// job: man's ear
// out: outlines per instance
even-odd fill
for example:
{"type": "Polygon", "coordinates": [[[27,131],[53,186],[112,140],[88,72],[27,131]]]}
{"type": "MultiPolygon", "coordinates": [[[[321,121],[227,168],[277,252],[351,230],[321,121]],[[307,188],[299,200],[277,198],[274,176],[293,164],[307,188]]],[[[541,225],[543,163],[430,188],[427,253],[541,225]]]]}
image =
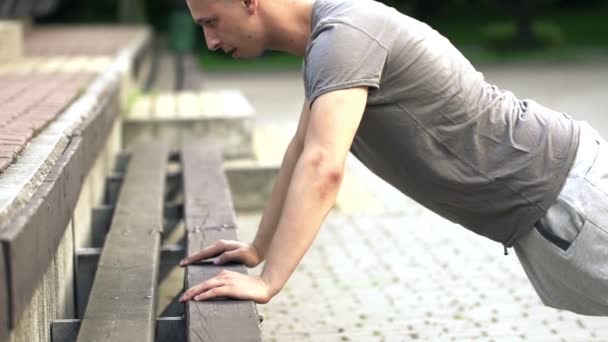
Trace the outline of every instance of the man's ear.
{"type": "Polygon", "coordinates": [[[257,8],[259,1],[257,0],[242,0],[242,2],[243,6],[247,9],[250,14],[254,14],[257,9],[257,8]]]}

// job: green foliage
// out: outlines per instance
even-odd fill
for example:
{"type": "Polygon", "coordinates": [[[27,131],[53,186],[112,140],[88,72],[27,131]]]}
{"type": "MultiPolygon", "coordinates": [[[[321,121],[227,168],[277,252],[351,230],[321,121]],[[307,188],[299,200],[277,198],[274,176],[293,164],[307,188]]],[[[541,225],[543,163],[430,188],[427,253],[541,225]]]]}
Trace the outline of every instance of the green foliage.
{"type": "Polygon", "coordinates": [[[556,47],[565,43],[564,34],[558,25],[548,21],[540,21],[538,20],[531,23],[531,36],[530,41],[521,42],[518,38],[518,25],[513,21],[504,21],[492,23],[487,25],[481,29],[481,35],[483,44],[489,48],[498,50],[519,49],[542,49],[556,47]]]}
{"type": "Polygon", "coordinates": [[[262,56],[256,59],[250,59],[236,60],[223,52],[211,51],[204,49],[200,55],[200,62],[204,71],[255,71],[266,70],[270,71],[285,70],[298,70],[302,65],[302,58],[284,53],[273,51],[268,51],[262,56]]]}
{"type": "Polygon", "coordinates": [[[196,26],[192,18],[187,10],[175,10],[169,16],[169,28],[170,44],[173,51],[180,53],[188,53],[192,51],[196,44],[195,39],[199,37],[196,36],[196,26]]]}
{"type": "Polygon", "coordinates": [[[79,19],[83,22],[114,22],[118,21],[117,15],[118,15],[118,0],[87,0],[79,2],[80,10],[80,15],[79,19]]]}

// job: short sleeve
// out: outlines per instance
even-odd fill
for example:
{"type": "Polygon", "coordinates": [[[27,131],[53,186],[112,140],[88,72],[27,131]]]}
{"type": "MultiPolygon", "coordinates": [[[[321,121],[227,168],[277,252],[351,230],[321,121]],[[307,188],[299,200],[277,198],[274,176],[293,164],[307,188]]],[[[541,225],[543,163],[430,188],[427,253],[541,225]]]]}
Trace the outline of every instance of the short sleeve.
{"type": "Polygon", "coordinates": [[[363,86],[379,89],[382,72],[387,59],[388,51],[380,43],[361,30],[347,24],[339,23],[326,24],[314,33],[306,55],[304,69],[304,77],[306,97],[312,104],[319,96],[332,91],[363,86]]]}

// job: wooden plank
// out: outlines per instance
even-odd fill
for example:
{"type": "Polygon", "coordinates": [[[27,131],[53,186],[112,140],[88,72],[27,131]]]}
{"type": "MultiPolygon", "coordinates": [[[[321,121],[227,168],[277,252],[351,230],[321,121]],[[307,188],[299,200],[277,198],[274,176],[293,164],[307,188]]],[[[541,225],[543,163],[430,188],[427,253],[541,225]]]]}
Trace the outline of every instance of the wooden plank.
{"type": "Polygon", "coordinates": [[[152,105],[152,101],[151,97],[143,96],[137,100],[130,112],[127,116],[127,120],[135,121],[138,120],[149,120],[153,117],[154,108],[152,105]]]}
{"type": "Polygon", "coordinates": [[[77,336],[80,326],[80,319],[63,319],[61,320],[54,320],[51,324],[51,338],[50,342],[72,342],[76,341],[77,336]]]}
{"type": "Polygon", "coordinates": [[[92,227],[91,232],[92,236],[91,247],[102,247],[108,230],[109,230],[114,209],[114,206],[108,205],[102,205],[92,209],[91,223],[92,227]]]}
{"type": "Polygon", "coordinates": [[[118,107],[109,104],[117,99],[116,88],[108,96],[75,131],[70,143],[47,177],[25,207],[2,227],[0,227],[0,240],[4,245],[7,264],[10,304],[10,327],[14,327],[27,306],[33,294],[55,254],[73,213],[84,180],[106,142],[118,112],[110,109],[118,107]]]}
{"type": "Polygon", "coordinates": [[[137,146],[131,158],[115,210],[111,226],[105,241],[91,293],[77,341],[154,341],[156,304],[157,298],[157,283],[160,261],[161,236],[163,221],[163,200],[166,166],[168,159],[168,148],[163,144],[155,142],[137,146]]]}
{"type": "MultiPolygon", "coordinates": [[[[187,253],[192,254],[220,239],[236,239],[236,228],[233,208],[226,178],[222,168],[222,161],[219,149],[208,143],[185,143],[182,151],[185,200],[185,221],[187,233],[187,253]]],[[[186,318],[188,341],[261,341],[261,334],[255,304],[251,301],[227,300],[191,301],[186,304],[186,318]]],[[[242,265],[232,265],[216,266],[208,264],[188,266],[186,272],[186,287],[189,288],[216,275],[223,269],[227,269],[246,274],[248,270],[242,265]]]]}
{"type": "Polygon", "coordinates": [[[181,317],[160,317],[157,321],[157,333],[156,342],[186,342],[186,332],[184,319],[181,317]]]}
{"type": "Polygon", "coordinates": [[[218,148],[213,145],[203,142],[186,142],[183,147],[182,154],[185,200],[185,219],[187,229],[194,230],[223,227],[227,228],[236,226],[235,214],[227,180],[222,167],[222,156],[218,148]]]}
{"type": "Polygon", "coordinates": [[[8,291],[8,274],[6,273],[5,266],[4,252],[3,249],[2,244],[0,244],[0,341],[4,341],[8,340],[9,330],[9,314],[8,291]]]}
{"type": "MultiPolygon", "coordinates": [[[[89,299],[102,249],[103,248],[78,248],[75,257],[76,262],[75,267],[76,289],[77,317],[83,317],[89,299]]],[[[179,261],[185,257],[185,250],[182,246],[176,245],[164,245],[161,249],[161,253],[159,275],[159,283],[163,280],[173,268],[175,268],[179,261]]]]}
{"type": "Polygon", "coordinates": [[[153,117],[157,119],[166,120],[174,120],[176,117],[176,112],[177,108],[176,97],[173,93],[160,93],[156,98],[153,117]]]}
{"type": "Polygon", "coordinates": [[[201,115],[202,106],[200,100],[200,96],[197,96],[197,93],[191,92],[183,92],[178,95],[177,101],[177,117],[181,119],[188,119],[199,118],[201,115]]]}
{"type": "Polygon", "coordinates": [[[201,110],[200,117],[223,117],[223,99],[220,94],[216,92],[208,91],[202,91],[200,95],[201,110]]]}
{"type": "MultiPolygon", "coordinates": [[[[161,317],[156,320],[156,329],[157,331],[156,342],[186,342],[184,322],[183,317],[161,317]]],[[[51,323],[51,342],[73,342],[77,340],[77,336],[81,325],[81,320],[77,319],[66,319],[62,320],[56,320],[51,323]]]]}
{"type": "Polygon", "coordinates": [[[82,318],[85,312],[97,268],[99,257],[101,250],[100,248],[80,248],[76,250],[75,261],[75,279],[76,283],[75,285],[77,318],[82,318]]]}

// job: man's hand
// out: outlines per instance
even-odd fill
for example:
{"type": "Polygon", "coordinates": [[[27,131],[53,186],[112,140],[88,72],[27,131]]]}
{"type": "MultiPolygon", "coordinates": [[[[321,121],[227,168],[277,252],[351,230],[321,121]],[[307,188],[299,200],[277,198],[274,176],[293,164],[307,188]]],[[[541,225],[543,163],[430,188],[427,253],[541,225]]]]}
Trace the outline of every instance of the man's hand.
{"type": "Polygon", "coordinates": [[[237,241],[227,240],[219,240],[219,241],[195,254],[192,255],[180,261],[180,266],[186,266],[193,263],[207,259],[217,257],[214,263],[218,265],[224,264],[229,262],[245,264],[248,267],[254,267],[258,265],[262,262],[262,259],[256,248],[253,244],[249,244],[237,241]]]}
{"type": "Polygon", "coordinates": [[[252,276],[230,271],[224,270],[216,276],[193,287],[186,291],[180,299],[181,302],[186,302],[193,299],[197,301],[205,300],[218,297],[226,297],[244,300],[252,300],[259,304],[264,304],[269,302],[271,298],[269,288],[265,281],[260,276],[252,276]]]}

